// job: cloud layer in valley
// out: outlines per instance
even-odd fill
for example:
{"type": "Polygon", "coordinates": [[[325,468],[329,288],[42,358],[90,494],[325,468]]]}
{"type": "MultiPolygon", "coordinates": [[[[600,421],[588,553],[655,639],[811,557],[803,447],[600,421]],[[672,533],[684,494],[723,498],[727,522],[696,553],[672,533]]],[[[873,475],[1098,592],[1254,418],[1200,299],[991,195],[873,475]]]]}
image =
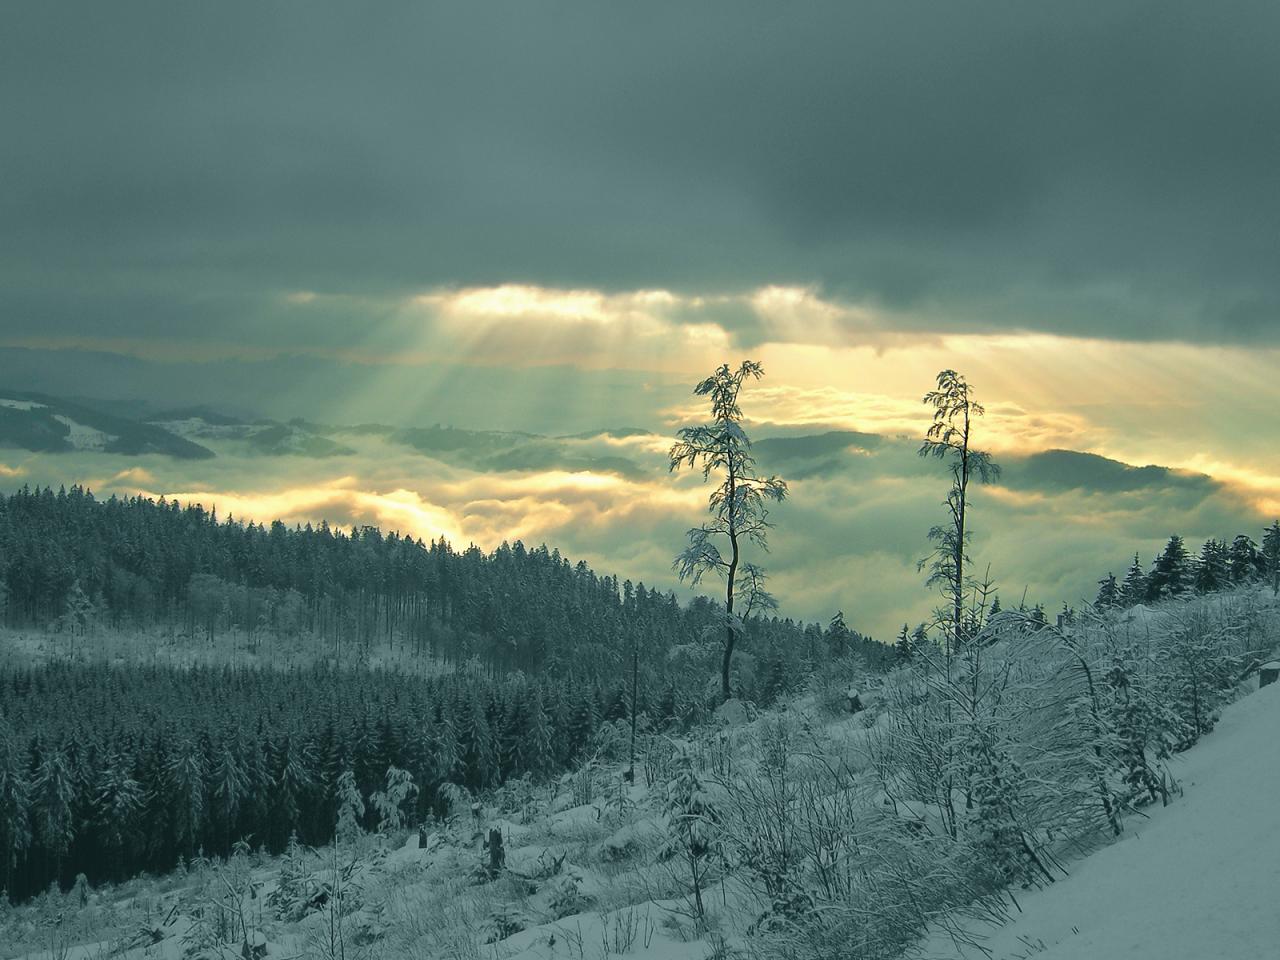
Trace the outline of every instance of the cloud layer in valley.
{"type": "MultiPolygon", "coordinates": [[[[218,455],[208,461],[82,453],[47,454],[0,450],[0,472],[8,484],[85,482],[101,495],[142,493],[216,506],[222,517],[294,523],[375,524],[429,540],[439,537],[492,549],[504,540],[551,544],[600,570],[665,588],[678,587],[669,565],[687,527],[699,521],[707,491],[694,476],[670,476],[666,469],[667,435],[636,429],[558,437],[440,428],[406,431],[388,427],[335,428],[312,425],[288,428],[305,436],[315,429],[335,445],[320,457],[309,442],[293,443],[299,452],[261,451],[212,427],[191,435],[218,455]]],[[[939,517],[946,481],[937,464],[919,459],[914,439],[845,430],[820,432],[760,426],[757,450],[762,468],[789,478],[792,498],[776,510],[771,555],[759,558],[772,574],[772,585],[789,615],[823,620],[841,608],[857,626],[885,639],[903,622],[926,619],[931,605],[915,565],[926,549],[925,532],[939,517]]],[[[1249,488],[1194,472],[1128,465],[1090,454],[1054,450],[1001,455],[1004,471],[1000,484],[975,491],[975,558],[990,568],[1007,602],[1023,596],[1052,606],[1091,599],[1098,576],[1125,567],[1135,550],[1147,560],[1175,529],[1190,540],[1261,530],[1264,519],[1249,488]]]]}

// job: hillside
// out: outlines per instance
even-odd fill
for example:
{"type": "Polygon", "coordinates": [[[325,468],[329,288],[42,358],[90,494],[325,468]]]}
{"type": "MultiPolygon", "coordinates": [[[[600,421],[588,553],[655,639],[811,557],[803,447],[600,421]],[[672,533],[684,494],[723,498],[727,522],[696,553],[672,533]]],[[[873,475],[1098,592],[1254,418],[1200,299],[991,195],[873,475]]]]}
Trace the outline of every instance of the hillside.
{"type": "MultiPolygon", "coordinates": [[[[611,677],[634,647],[642,669],[664,670],[670,655],[695,659],[705,653],[698,639],[721,616],[715,604],[701,597],[681,605],[673,595],[597,573],[543,545],[504,544],[488,554],[473,545],[458,550],[442,538],[431,543],[369,526],[344,530],[328,527],[245,524],[199,506],[139,497],[98,501],[90,491],[74,486],[70,490],[26,489],[0,499],[0,583],[4,583],[3,621],[14,629],[54,630],[74,638],[108,628],[212,644],[218,636],[232,635],[249,653],[296,652],[335,659],[367,661],[373,653],[390,650],[455,666],[474,658],[496,673],[515,669],[596,680],[611,677]]],[[[825,630],[788,619],[753,617],[745,636],[742,682],[753,688],[767,680],[766,668],[796,679],[806,665],[854,651],[881,665],[891,657],[890,649],[838,624],[825,630]]]]}
{"type": "Polygon", "coordinates": [[[1126,957],[1160,960],[1250,960],[1275,955],[1280,943],[1280,918],[1275,899],[1280,886],[1280,832],[1276,826],[1276,799],[1280,792],[1280,684],[1272,684],[1230,707],[1210,739],[1182,756],[1174,769],[1185,793],[1167,808],[1153,810],[1149,820],[1135,822],[1122,840],[1068,866],[1071,874],[1048,888],[1016,895],[1021,910],[1009,924],[993,931],[976,928],[983,949],[959,947],[947,936],[937,936],[923,951],[930,958],[984,957],[988,960],[1091,960],[1126,957]]]}
{"type": "MultiPolygon", "coordinates": [[[[263,957],[465,960],[702,960],[707,957],[864,958],[1052,957],[1250,958],[1265,956],[1276,932],[1269,903],[1276,881],[1272,812],[1280,685],[1260,691],[1248,664],[1276,645],[1280,608],[1269,592],[1250,590],[1097,617],[1070,633],[1009,616],[957,663],[987,679],[1021,674],[996,701],[973,700],[973,719],[943,720],[969,694],[932,683],[927,662],[897,670],[861,689],[861,713],[843,711],[850,670],[819,672],[801,695],[767,711],[736,703],[688,729],[641,730],[632,779],[627,724],[601,724],[581,745],[567,773],[523,776],[496,787],[474,780],[434,789],[431,810],[401,769],[340,771],[351,754],[340,737],[313,775],[280,773],[277,781],[332,783],[330,799],[314,807],[317,821],[336,819],[337,843],[312,848],[292,841],[275,857],[251,839],[234,844],[225,858],[189,857],[163,877],[95,887],[81,881],[0,915],[7,956],[229,958],[258,946],[263,957]],[[970,811],[958,786],[948,798],[928,764],[986,736],[977,767],[962,759],[973,801],[970,811]],[[1101,664],[1137,642],[1143,651],[1091,695],[1076,683],[1079,662],[1101,664]],[[1134,755],[1132,719],[1142,715],[1147,745],[1134,755]],[[1090,696],[1099,710],[1100,729],[1088,720],[1090,696]],[[954,834],[945,826],[948,807],[960,819],[954,834]]],[[[209,812],[216,832],[226,809],[227,790],[214,787],[209,812]]],[[[451,723],[429,722],[424,742],[438,744],[451,723]]],[[[426,691],[391,693],[412,712],[426,691]]],[[[265,696],[246,687],[246,696],[276,702],[307,700],[306,695],[265,696]]],[[[269,761],[287,772],[294,763],[275,749],[269,761]]],[[[339,706],[334,717],[370,713],[339,706]]]]}
{"type": "Polygon", "coordinates": [[[0,446],[47,453],[87,452],[127,455],[160,454],[180,459],[195,460],[212,458],[215,454],[207,448],[155,424],[135,420],[93,408],[83,403],[57,398],[38,393],[5,390],[0,392],[0,446]]]}

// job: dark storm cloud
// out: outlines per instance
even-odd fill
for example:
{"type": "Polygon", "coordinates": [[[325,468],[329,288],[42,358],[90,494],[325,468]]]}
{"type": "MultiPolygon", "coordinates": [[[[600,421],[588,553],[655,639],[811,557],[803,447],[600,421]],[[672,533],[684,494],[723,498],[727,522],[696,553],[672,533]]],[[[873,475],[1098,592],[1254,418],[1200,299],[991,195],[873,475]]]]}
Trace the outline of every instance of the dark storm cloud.
{"type": "MultiPolygon", "coordinates": [[[[920,327],[1031,328],[1105,336],[1274,341],[1280,292],[1274,239],[1280,232],[1280,74],[1273,59],[1280,12],[1275,3],[1099,2],[1081,4],[858,2],[765,5],[734,3],[191,4],[24,4],[7,6],[0,36],[0,219],[0,317],[5,335],[104,335],[340,344],[359,340],[382,298],[441,284],[531,283],[625,289],[738,290],[769,282],[822,284],[829,295],[901,308],[920,327]],[[375,297],[301,316],[280,306],[279,295],[301,288],[375,297]]],[[[740,310],[744,342],[759,332],[740,310]]]]}

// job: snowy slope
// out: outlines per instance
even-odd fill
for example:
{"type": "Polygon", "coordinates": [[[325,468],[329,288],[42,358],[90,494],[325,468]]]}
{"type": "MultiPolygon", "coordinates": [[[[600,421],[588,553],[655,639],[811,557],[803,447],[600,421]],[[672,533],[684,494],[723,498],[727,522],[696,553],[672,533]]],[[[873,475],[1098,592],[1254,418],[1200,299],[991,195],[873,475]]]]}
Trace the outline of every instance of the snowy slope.
{"type": "MultiPolygon", "coordinates": [[[[1251,960],[1280,956],[1280,684],[1274,684],[1227,708],[1217,729],[1173,768],[1186,792],[1167,808],[1154,810],[1149,821],[1129,819],[1124,839],[1069,867],[1072,875],[1049,888],[1017,896],[1023,912],[1005,927],[991,931],[985,945],[992,960],[1109,960],[1114,957],[1159,960],[1251,960]]],[[[928,944],[925,955],[932,958],[981,956],[975,949],[962,950],[940,937],[928,944]]]]}

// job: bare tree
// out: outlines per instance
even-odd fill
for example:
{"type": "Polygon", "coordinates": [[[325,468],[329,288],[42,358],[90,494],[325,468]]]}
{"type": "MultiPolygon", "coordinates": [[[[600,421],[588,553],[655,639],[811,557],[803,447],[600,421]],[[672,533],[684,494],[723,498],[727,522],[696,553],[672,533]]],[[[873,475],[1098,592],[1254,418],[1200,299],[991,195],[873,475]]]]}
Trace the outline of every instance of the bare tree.
{"type": "Polygon", "coordinates": [[[950,610],[940,617],[947,654],[952,655],[964,642],[966,630],[965,598],[972,585],[966,571],[967,549],[971,534],[968,524],[968,487],[974,477],[984,484],[999,477],[999,468],[988,454],[973,447],[971,443],[973,420],[986,414],[984,408],[972,399],[972,389],[964,377],[949,369],[937,374],[937,388],[924,396],[923,403],[934,408],[933,421],[927,431],[919,452],[922,457],[931,457],[946,461],[952,475],[952,484],[944,504],[947,508],[949,522],[932,528],[928,536],[935,545],[932,553],[920,563],[921,568],[930,567],[929,586],[939,585],[950,610]]]}
{"type": "Polygon", "coordinates": [[[726,623],[721,672],[721,699],[730,699],[730,670],[737,636],[752,613],[771,607],[773,600],[763,588],[764,576],[756,565],[742,563],[742,549],[746,542],[767,551],[768,503],[783,501],[787,492],[786,482],[774,476],[759,477],[749,439],[741,426],[743,415],[737,400],[745,379],[760,379],[765,371],[758,362],[746,360],[734,371],[726,363],[694,388],[695,395],[711,397],[711,423],[682,428],[670,452],[670,470],[701,469],[705,481],[716,475],[720,481],[709,497],[710,520],[688,531],[688,545],[672,564],[681,578],[696,585],[709,570],[724,576],[726,623]],[[734,608],[739,594],[746,601],[739,614],[734,608]],[[717,544],[727,542],[727,557],[717,544]]]}

